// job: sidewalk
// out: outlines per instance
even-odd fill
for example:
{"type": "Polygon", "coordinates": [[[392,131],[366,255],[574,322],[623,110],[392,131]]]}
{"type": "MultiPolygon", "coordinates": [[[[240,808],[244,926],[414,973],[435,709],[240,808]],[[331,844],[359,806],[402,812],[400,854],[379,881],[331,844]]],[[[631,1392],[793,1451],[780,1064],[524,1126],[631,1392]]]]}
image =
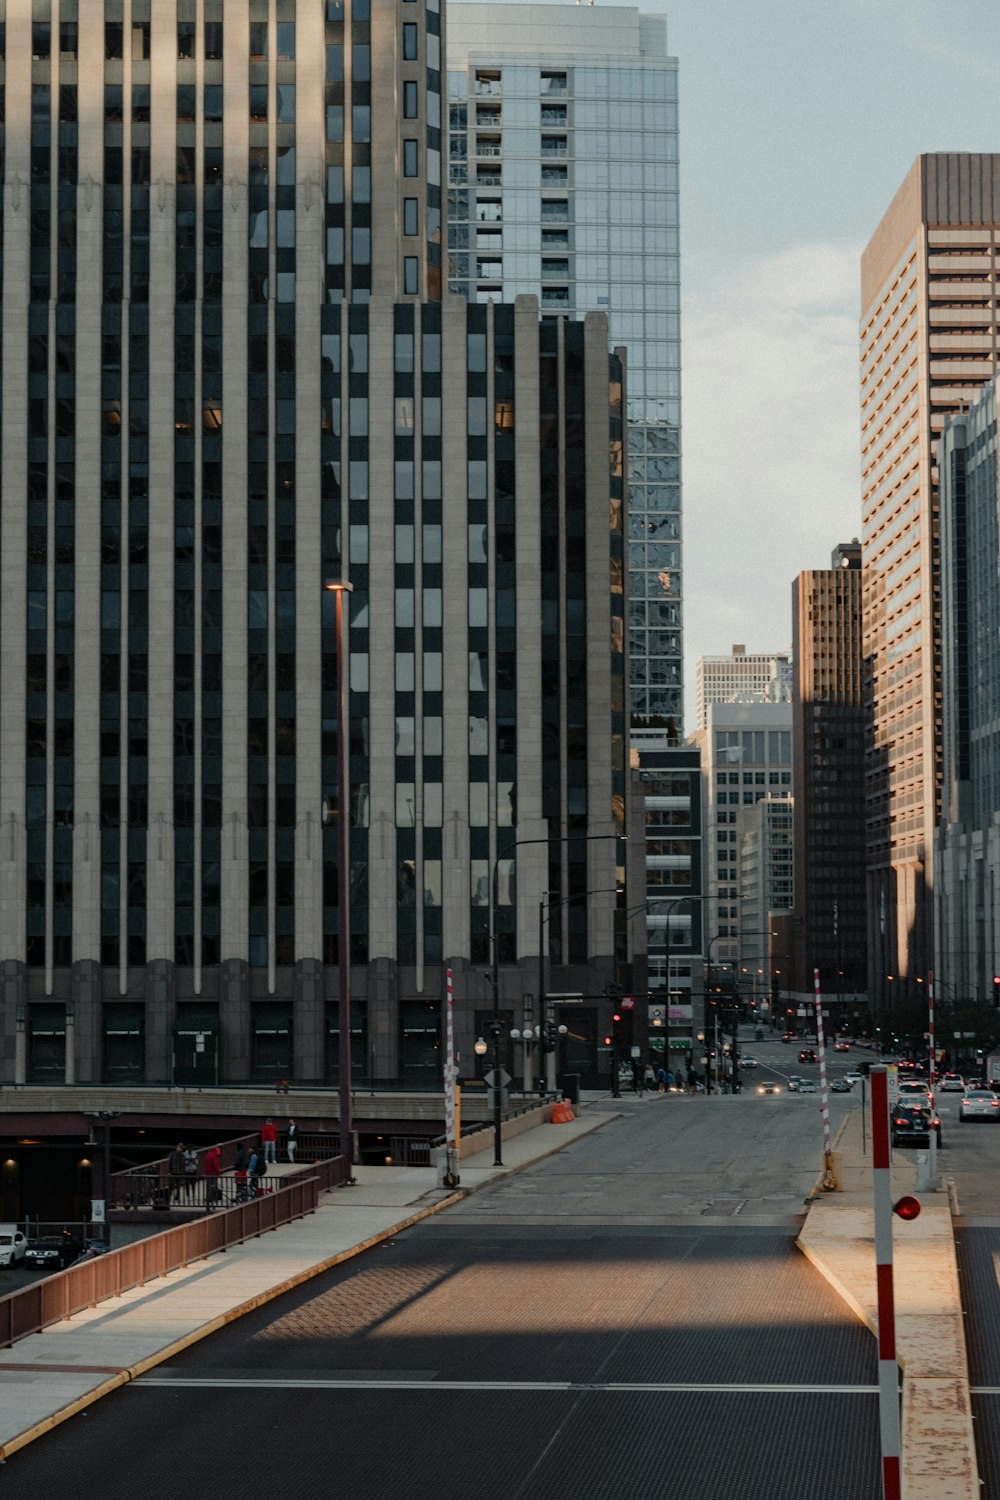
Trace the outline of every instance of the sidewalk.
{"type": "MultiPolygon", "coordinates": [[[[965,1341],[951,1211],[939,1159],[940,1190],[920,1192],[921,1214],[914,1222],[894,1220],[893,1247],[897,1355],[902,1369],[902,1475],[905,1500],[979,1500],[980,1490],[974,1442],[965,1341]]],[[[877,1332],[871,1140],[864,1154],[860,1108],[846,1117],[836,1144],[843,1190],[826,1194],[818,1186],[798,1243],[803,1252],[873,1332],[877,1332]]],[[[892,1199],[916,1191],[915,1153],[893,1152],[892,1199]]]]}
{"type": "Polygon", "coordinates": [[[612,1112],[587,1112],[567,1125],[539,1124],[503,1139],[503,1167],[492,1166],[492,1136],[471,1138],[481,1149],[461,1160],[459,1190],[439,1189],[436,1168],[355,1168],[357,1183],[322,1195],[317,1212],[73,1316],[0,1352],[0,1461],[109,1393],[244,1314],[462,1198],[500,1176],[516,1172],[616,1118],[612,1112]]]}

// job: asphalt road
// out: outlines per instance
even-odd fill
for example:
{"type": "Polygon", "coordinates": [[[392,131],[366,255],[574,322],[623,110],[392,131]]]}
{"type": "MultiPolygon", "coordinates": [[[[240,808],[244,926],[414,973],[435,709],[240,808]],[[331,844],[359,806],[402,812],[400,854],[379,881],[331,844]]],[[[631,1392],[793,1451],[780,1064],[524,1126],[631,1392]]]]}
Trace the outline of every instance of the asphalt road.
{"type": "Polygon", "coordinates": [[[342,1500],[647,1500],[676,1496],[689,1500],[874,1500],[879,1493],[875,1343],[794,1246],[794,1235],[818,1168],[822,1144],[816,1099],[748,1094],[711,1099],[674,1096],[624,1099],[621,1118],[534,1167],[479,1193],[211,1337],[11,1458],[0,1479],[3,1500],[102,1496],[102,1500],[173,1500],[186,1489],[221,1500],[333,1495],[342,1500]]]}

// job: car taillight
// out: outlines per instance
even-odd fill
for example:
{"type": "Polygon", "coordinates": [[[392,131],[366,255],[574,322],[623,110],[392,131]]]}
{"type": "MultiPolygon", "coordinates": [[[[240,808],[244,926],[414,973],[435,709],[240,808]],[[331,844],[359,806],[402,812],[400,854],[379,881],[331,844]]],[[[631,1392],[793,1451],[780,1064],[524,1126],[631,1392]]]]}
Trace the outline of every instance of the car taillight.
{"type": "Polygon", "coordinates": [[[899,1126],[907,1124],[905,1118],[897,1118],[894,1123],[899,1126]]]}

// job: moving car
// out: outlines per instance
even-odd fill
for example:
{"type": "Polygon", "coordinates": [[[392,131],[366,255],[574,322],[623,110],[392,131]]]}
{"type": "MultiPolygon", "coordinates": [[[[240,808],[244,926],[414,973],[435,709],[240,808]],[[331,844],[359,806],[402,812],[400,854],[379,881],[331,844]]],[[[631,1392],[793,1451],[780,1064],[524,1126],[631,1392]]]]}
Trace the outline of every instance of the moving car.
{"type": "Polygon", "coordinates": [[[848,1093],[852,1091],[853,1085],[852,1081],[845,1077],[835,1080],[831,1085],[831,1091],[835,1092],[848,1093]]]}
{"type": "Polygon", "coordinates": [[[834,1051],[843,1053],[850,1051],[850,1043],[846,1041],[837,1041],[834,1046],[834,1051]]]}
{"type": "Polygon", "coordinates": [[[799,1075],[790,1075],[787,1080],[787,1089],[791,1092],[797,1092],[803,1081],[799,1075]]]}
{"type": "Polygon", "coordinates": [[[801,1094],[817,1094],[817,1083],[812,1079],[802,1079],[799,1084],[798,1091],[801,1094]]]}
{"type": "Polygon", "coordinates": [[[938,1145],[941,1145],[941,1121],[930,1109],[919,1103],[905,1103],[896,1105],[891,1114],[891,1145],[929,1143],[931,1129],[935,1131],[938,1145]]]}
{"type": "Polygon", "coordinates": [[[0,1267],[11,1266],[24,1258],[27,1245],[26,1236],[18,1230],[15,1224],[3,1222],[0,1226],[0,1267]]]}
{"type": "Polygon", "coordinates": [[[32,1238],[28,1242],[25,1254],[25,1264],[43,1269],[57,1270],[67,1267],[77,1259],[80,1253],[80,1247],[78,1242],[70,1238],[57,1236],[32,1238]]]}
{"type": "Polygon", "coordinates": [[[786,1031],[783,1035],[781,1039],[783,1043],[791,1043],[798,1039],[795,1032],[786,1031]]]}
{"type": "Polygon", "coordinates": [[[800,1051],[798,1057],[799,1062],[814,1063],[817,1059],[815,1051],[809,1047],[800,1051]]]}
{"type": "Polygon", "coordinates": [[[779,1084],[773,1080],[769,1080],[762,1083],[757,1086],[757,1093],[763,1095],[777,1095],[781,1093],[781,1088],[779,1084]]]}
{"type": "Polygon", "coordinates": [[[740,1060],[740,1064],[743,1069],[755,1069],[759,1066],[758,1061],[752,1054],[744,1054],[740,1060]]]}
{"type": "Polygon", "coordinates": [[[953,1091],[954,1092],[964,1092],[966,1086],[964,1080],[961,1075],[954,1073],[946,1073],[941,1076],[938,1085],[939,1092],[953,1091]]]}
{"type": "Polygon", "coordinates": [[[853,1087],[853,1085],[861,1080],[863,1076],[861,1073],[854,1071],[849,1071],[844,1076],[844,1081],[848,1083],[853,1087]]]}
{"type": "Polygon", "coordinates": [[[898,1097],[901,1102],[908,1102],[923,1103],[930,1108],[931,1100],[930,1092],[926,1082],[914,1079],[906,1079],[899,1082],[898,1087],[898,1097]]]}
{"type": "Polygon", "coordinates": [[[981,1119],[1000,1120],[1000,1099],[992,1090],[976,1087],[968,1087],[960,1100],[959,1121],[981,1119]]]}

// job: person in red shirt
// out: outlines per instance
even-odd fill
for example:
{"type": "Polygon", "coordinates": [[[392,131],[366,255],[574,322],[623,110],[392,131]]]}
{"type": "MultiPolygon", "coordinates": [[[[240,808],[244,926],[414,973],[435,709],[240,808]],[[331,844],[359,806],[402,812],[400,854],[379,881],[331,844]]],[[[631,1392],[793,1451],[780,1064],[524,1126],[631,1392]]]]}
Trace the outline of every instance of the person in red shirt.
{"type": "Polygon", "coordinates": [[[272,1119],[268,1118],[261,1130],[261,1141],[263,1149],[264,1164],[276,1162],[276,1149],[277,1129],[272,1119]]]}
{"type": "Polygon", "coordinates": [[[204,1154],[202,1166],[203,1172],[206,1182],[206,1206],[211,1210],[221,1199],[221,1193],[219,1183],[221,1167],[221,1154],[218,1145],[213,1144],[204,1154]]]}

